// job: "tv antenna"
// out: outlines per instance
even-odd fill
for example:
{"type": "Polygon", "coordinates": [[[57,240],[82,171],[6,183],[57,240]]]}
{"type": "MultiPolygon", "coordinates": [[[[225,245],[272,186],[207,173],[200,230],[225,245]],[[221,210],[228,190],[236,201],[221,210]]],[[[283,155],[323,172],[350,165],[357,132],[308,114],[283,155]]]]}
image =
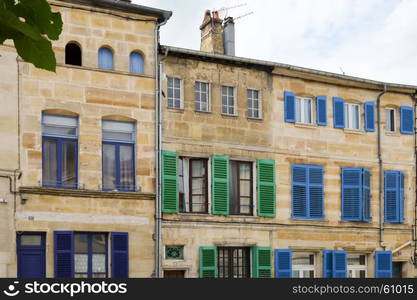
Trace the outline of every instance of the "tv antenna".
{"type": "Polygon", "coordinates": [[[229,10],[231,10],[237,8],[243,7],[249,5],[246,3],[242,3],[244,4],[239,4],[227,7],[223,7],[217,10],[212,10],[219,13],[220,18],[225,19],[228,15],[229,10]]]}

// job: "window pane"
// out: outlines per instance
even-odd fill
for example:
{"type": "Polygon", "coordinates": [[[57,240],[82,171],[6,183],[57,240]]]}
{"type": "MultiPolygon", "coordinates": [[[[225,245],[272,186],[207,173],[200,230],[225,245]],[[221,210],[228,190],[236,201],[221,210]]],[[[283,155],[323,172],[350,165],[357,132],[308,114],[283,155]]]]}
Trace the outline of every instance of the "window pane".
{"type": "Polygon", "coordinates": [[[106,234],[93,234],[92,237],[92,248],[93,252],[106,252],[106,234]]]}
{"type": "Polygon", "coordinates": [[[176,99],[180,99],[181,97],[180,89],[175,89],[174,92],[174,98],[176,99]]]}
{"type": "Polygon", "coordinates": [[[251,186],[251,182],[249,181],[240,181],[240,196],[243,197],[250,197],[251,186]]]}
{"type": "Polygon", "coordinates": [[[46,125],[53,125],[69,127],[77,127],[77,118],[73,117],[57,116],[53,115],[49,115],[45,114],[44,116],[43,114],[43,124],[46,125]]]}
{"type": "Polygon", "coordinates": [[[103,128],[103,131],[107,131],[124,132],[131,133],[135,131],[135,124],[132,122],[122,122],[118,121],[104,120],[102,124],[103,128]]]}
{"type": "Polygon", "coordinates": [[[251,177],[251,164],[249,163],[240,163],[239,165],[240,173],[239,175],[240,179],[250,179],[251,177]]]}
{"type": "Polygon", "coordinates": [[[307,123],[311,123],[311,100],[305,100],[305,122],[307,123]]]}
{"type": "Polygon", "coordinates": [[[20,245],[23,246],[41,246],[41,239],[42,241],[41,235],[21,235],[20,240],[20,245]]]}
{"type": "Polygon", "coordinates": [[[87,273],[88,271],[88,254],[74,254],[74,261],[75,273],[87,273]]]}
{"type": "Polygon", "coordinates": [[[134,190],[134,163],[133,159],[134,159],[133,147],[131,146],[127,146],[121,145],[120,148],[120,187],[121,189],[130,190],[134,190]]]}
{"type": "Polygon", "coordinates": [[[65,186],[75,187],[76,185],[76,142],[70,141],[68,142],[63,142],[62,147],[62,152],[63,150],[62,157],[63,161],[62,162],[62,185],[65,186]]]}
{"type": "Polygon", "coordinates": [[[205,178],[193,178],[192,181],[192,194],[195,195],[200,195],[205,194],[205,178]]]}
{"type": "Polygon", "coordinates": [[[349,115],[349,108],[350,108],[348,104],[346,103],[345,102],[345,107],[344,111],[345,117],[344,115],[345,123],[345,127],[347,128],[351,128],[349,117],[350,113],[349,115]]]}
{"type": "Polygon", "coordinates": [[[92,257],[92,272],[95,273],[105,273],[106,271],[106,255],[104,254],[93,254],[92,257]]]}
{"type": "Polygon", "coordinates": [[[296,99],[296,122],[302,122],[302,108],[301,99],[297,98],[296,99]]]}
{"type": "Polygon", "coordinates": [[[103,188],[106,189],[116,189],[116,150],[115,145],[105,144],[103,144],[103,188]]]}
{"type": "Polygon", "coordinates": [[[354,129],[359,129],[359,107],[358,105],[354,105],[353,108],[353,117],[354,115],[353,123],[354,129]]]}
{"type": "Polygon", "coordinates": [[[88,234],[87,234],[78,233],[74,234],[74,251],[80,253],[88,253],[88,234]]]}
{"type": "Polygon", "coordinates": [[[43,184],[48,185],[56,185],[57,183],[57,144],[55,140],[50,140],[44,139],[43,142],[43,184]]]}
{"type": "Polygon", "coordinates": [[[63,136],[66,137],[75,137],[77,133],[76,127],[64,127],[47,125],[43,125],[42,132],[45,135],[63,136]]]}
{"type": "Polygon", "coordinates": [[[173,78],[170,78],[169,76],[168,80],[168,84],[167,82],[169,88],[173,87],[173,78]]]}

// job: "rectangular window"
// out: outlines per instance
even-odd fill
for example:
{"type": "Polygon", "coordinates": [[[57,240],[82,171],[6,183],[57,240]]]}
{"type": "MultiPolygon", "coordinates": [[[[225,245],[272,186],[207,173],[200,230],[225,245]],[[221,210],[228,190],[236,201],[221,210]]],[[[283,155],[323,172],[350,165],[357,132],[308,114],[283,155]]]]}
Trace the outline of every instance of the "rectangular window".
{"type": "Polygon", "coordinates": [[[299,253],[295,252],[293,253],[292,264],[292,277],[295,278],[314,278],[315,276],[315,255],[312,253],[299,253]]]}
{"type": "Polygon", "coordinates": [[[366,255],[358,254],[349,254],[348,257],[348,267],[347,265],[348,273],[348,277],[351,278],[366,278],[367,276],[367,257],[366,255]]]}
{"type": "Polygon", "coordinates": [[[178,165],[179,183],[179,204],[180,212],[187,213],[208,213],[208,159],[180,157],[178,165]]]}
{"type": "Polygon", "coordinates": [[[78,142],[78,119],[73,117],[50,115],[46,114],[42,116],[42,145],[43,179],[42,177],[43,186],[49,187],[68,188],[77,188],[78,142]]]}
{"type": "Polygon", "coordinates": [[[218,278],[250,278],[250,248],[242,247],[244,248],[230,247],[218,247],[218,278]]]}
{"type": "Polygon", "coordinates": [[[183,108],[182,93],[182,80],[178,78],[168,77],[167,82],[168,80],[168,89],[167,87],[168,93],[168,108],[182,109],[183,108]]]}
{"type": "Polygon", "coordinates": [[[359,130],[360,126],[360,107],[358,104],[346,103],[345,104],[345,111],[344,109],[345,115],[345,128],[348,129],[355,130],[359,130]]]}
{"type": "Polygon", "coordinates": [[[258,119],[261,118],[261,110],[259,92],[258,90],[249,89],[247,90],[248,112],[248,117],[250,118],[254,118],[258,119]]]}
{"type": "Polygon", "coordinates": [[[234,87],[224,86],[222,86],[222,114],[231,115],[236,115],[235,91],[234,87]]]}
{"type": "Polygon", "coordinates": [[[230,215],[253,215],[253,185],[252,162],[230,161],[230,178],[229,176],[230,184],[230,215]]]}
{"type": "Polygon", "coordinates": [[[107,278],[108,276],[107,264],[108,258],[107,250],[108,246],[107,239],[107,234],[103,233],[74,233],[74,268],[75,278],[107,278]]]}
{"type": "Polygon", "coordinates": [[[296,114],[296,123],[312,124],[312,100],[313,99],[296,97],[296,110],[295,108],[296,114]]]}
{"type": "Polygon", "coordinates": [[[396,114],[395,115],[396,110],[393,108],[389,108],[387,109],[386,110],[386,128],[387,132],[396,132],[396,122],[395,118],[396,114]]]}
{"type": "Polygon", "coordinates": [[[210,87],[209,83],[196,81],[195,86],[195,109],[196,111],[209,112],[210,110],[210,87]]]}
{"type": "Polygon", "coordinates": [[[392,278],[403,278],[402,273],[403,266],[403,262],[392,262],[392,278]]]}
{"type": "Polygon", "coordinates": [[[104,120],[103,123],[103,147],[102,151],[103,179],[103,190],[113,190],[134,192],[136,190],[135,185],[135,124],[136,123],[104,120]]]}

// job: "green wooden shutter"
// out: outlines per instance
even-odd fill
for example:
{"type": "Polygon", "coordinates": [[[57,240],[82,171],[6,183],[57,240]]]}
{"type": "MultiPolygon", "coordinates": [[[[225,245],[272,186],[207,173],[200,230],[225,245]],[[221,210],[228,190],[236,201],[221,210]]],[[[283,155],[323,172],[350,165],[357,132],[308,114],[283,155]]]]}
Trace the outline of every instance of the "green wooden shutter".
{"type": "Polygon", "coordinates": [[[200,278],[216,278],[218,270],[217,269],[217,248],[215,247],[200,247],[199,262],[199,268],[200,278]]]}
{"type": "Polygon", "coordinates": [[[178,213],[179,209],[178,192],[178,170],[177,153],[169,151],[162,151],[162,211],[165,213],[178,213]]]}
{"type": "Polygon", "coordinates": [[[264,217],[275,217],[276,205],[276,194],[275,171],[275,160],[257,160],[257,175],[258,197],[257,201],[258,207],[258,215],[264,217]]]}
{"type": "Polygon", "coordinates": [[[229,158],[226,156],[214,155],[212,159],[212,213],[215,215],[229,215],[229,158]]]}
{"type": "Polygon", "coordinates": [[[260,247],[256,246],[252,248],[252,261],[253,265],[252,270],[252,277],[255,278],[271,278],[272,276],[272,251],[270,247],[260,247]]]}

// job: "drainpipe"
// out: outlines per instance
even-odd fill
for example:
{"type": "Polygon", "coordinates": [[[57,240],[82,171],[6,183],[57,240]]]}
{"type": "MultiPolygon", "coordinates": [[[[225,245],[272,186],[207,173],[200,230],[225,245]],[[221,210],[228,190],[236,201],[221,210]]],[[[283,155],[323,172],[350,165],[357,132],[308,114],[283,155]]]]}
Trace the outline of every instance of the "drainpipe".
{"type": "Polygon", "coordinates": [[[384,212],[383,207],[384,203],[383,198],[383,162],[382,158],[381,137],[381,98],[387,91],[387,86],[388,85],[384,84],[384,88],[382,92],[378,95],[377,100],[377,143],[378,153],[379,175],[379,243],[381,248],[385,249],[384,240],[384,212]]]}
{"type": "MultiPolygon", "coordinates": [[[[414,244],[414,251],[412,261],[413,261],[415,266],[417,267],[417,132],[416,128],[417,124],[414,121],[415,125],[414,141],[415,153],[415,170],[416,182],[415,180],[416,185],[415,190],[416,196],[415,200],[414,213],[414,221],[412,231],[412,237],[414,244]]],[[[417,109],[417,92],[416,90],[415,94],[409,95],[412,99],[414,106],[414,115],[416,119],[417,109]]]]}
{"type": "Polygon", "coordinates": [[[162,107],[161,103],[162,99],[162,86],[160,61],[158,52],[159,42],[159,32],[160,28],[167,23],[168,19],[163,22],[156,25],[155,30],[155,80],[156,85],[155,92],[155,135],[156,141],[155,157],[156,165],[155,170],[156,188],[155,211],[155,231],[154,238],[155,242],[154,273],[154,277],[158,278],[162,278],[161,257],[161,243],[162,239],[161,234],[161,221],[162,217],[161,208],[161,184],[160,180],[161,160],[162,136],[162,107]]]}

